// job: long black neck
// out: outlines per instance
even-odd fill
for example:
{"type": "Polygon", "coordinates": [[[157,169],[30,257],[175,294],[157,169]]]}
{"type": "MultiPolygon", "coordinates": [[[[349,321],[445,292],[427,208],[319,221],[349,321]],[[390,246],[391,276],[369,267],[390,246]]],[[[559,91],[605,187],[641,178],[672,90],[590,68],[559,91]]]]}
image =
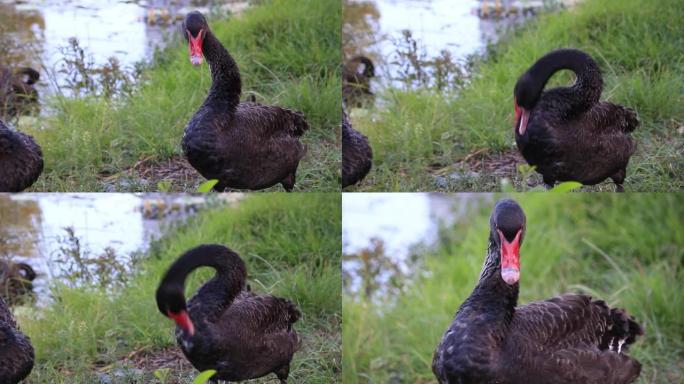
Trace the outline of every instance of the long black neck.
{"type": "Polygon", "coordinates": [[[246,267],[238,255],[227,248],[219,245],[202,245],[187,252],[172,265],[160,283],[160,289],[166,289],[183,293],[187,276],[196,269],[202,267],[213,267],[216,271],[216,275],[200,288],[193,299],[197,305],[190,314],[194,316],[205,317],[223,310],[229,306],[234,299],[245,287],[246,267]]]}
{"type": "Polygon", "coordinates": [[[210,67],[212,79],[212,84],[205,103],[226,103],[228,108],[232,110],[239,104],[241,92],[241,80],[239,70],[237,64],[225,48],[210,30],[207,30],[203,43],[203,53],[210,67]]]}
{"type": "Polygon", "coordinates": [[[530,84],[529,94],[534,95],[534,99],[538,99],[546,84],[553,74],[558,71],[567,69],[573,71],[576,76],[576,80],[572,87],[567,87],[570,91],[566,96],[566,105],[574,110],[586,110],[590,108],[599,101],[602,90],[602,78],[599,67],[591,57],[582,51],[571,49],[563,49],[549,53],[537,61],[526,73],[534,80],[530,84]]]}
{"type": "Polygon", "coordinates": [[[494,316],[498,320],[507,325],[511,320],[517,304],[519,285],[518,283],[511,285],[506,284],[501,276],[500,253],[499,247],[491,235],[490,237],[487,255],[480,277],[479,281],[471,294],[462,307],[468,307],[472,310],[480,312],[486,312],[494,316]]]}

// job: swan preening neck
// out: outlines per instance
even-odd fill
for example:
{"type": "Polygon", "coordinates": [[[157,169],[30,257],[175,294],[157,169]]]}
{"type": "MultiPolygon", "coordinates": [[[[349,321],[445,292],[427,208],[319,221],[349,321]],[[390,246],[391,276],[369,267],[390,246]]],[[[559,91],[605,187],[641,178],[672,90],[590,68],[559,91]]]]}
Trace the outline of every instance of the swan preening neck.
{"type": "Polygon", "coordinates": [[[227,102],[230,109],[234,109],[240,102],[241,88],[241,80],[238,65],[225,48],[211,31],[205,18],[199,11],[192,11],[186,17],[183,25],[185,37],[188,41],[190,53],[190,60],[193,65],[202,65],[202,57],[206,58],[211,70],[212,84],[206,100],[227,102]]]}
{"type": "Polygon", "coordinates": [[[553,74],[558,71],[566,69],[574,72],[576,76],[576,81],[571,87],[561,88],[570,91],[564,94],[568,110],[581,112],[585,111],[598,102],[602,91],[602,77],[597,63],[588,55],[581,51],[573,49],[560,49],[547,54],[536,62],[519,78],[514,90],[516,133],[521,136],[525,134],[530,112],[537,103],[546,84],[553,74]]]}
{"type": "Polygon", "coordinates": [[[184,291],[186,278],[195,269],[206,266],[216,269],[216,275],[209,281],[201,287],[197,294],[200,299],[207,298],[207,300],[202,300],[201,312],[211,312],[224,310],[240,292],[244,290],[246,278],[246,266],[239,256],[223,245],[202,245],[188,251],[173,263],[162,279],[156,293],[158,307],[161,313],[175,321],[178,326],[190,336],[194,335],[196,326],[193,322],[188,311],[184,291]]]}

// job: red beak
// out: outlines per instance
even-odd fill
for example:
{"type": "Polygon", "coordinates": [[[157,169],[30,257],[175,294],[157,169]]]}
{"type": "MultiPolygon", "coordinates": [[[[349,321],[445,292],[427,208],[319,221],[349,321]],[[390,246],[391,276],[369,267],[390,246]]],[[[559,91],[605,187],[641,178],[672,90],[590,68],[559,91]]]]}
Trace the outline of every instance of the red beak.
{"type": "Polygon", "coordinates": [[[497,229],[500,238],[501,248],[501,272],[503,280],[508,284],[511,285],[519,281],[520,271],[520,262],[519,257],[520,241],[522,229],[518,231],[515,238],[510,242],[508,242],[502,232],[497,229]]]}
{"type": "Polygon", "coordinates": [[[195,331],[194,326],[186,310],[184,310],[177,313],[174,313],[170,311],[167,312],[169,317],[179,326],[186,332],[191,336],[193,336],[195,331]]]}
{"type": "Polygon", "coordinates": [[[529,111],[519,106],[516,100],[515,105],[515,116],[517,127],[516,127],[518,135],[524,135],[525,133],[529,118],[529,111]]]}
{"type": "Polygon", "coordinates": [[[189,30],[186,29],[186,34],[187,32],[189,42],[190,58],[191,63],[195,66],[201,65],[203,61],[203,54],[202,47],[204,35],[203,29],[198,33],[197,37],[193,37],[189,30]]]}

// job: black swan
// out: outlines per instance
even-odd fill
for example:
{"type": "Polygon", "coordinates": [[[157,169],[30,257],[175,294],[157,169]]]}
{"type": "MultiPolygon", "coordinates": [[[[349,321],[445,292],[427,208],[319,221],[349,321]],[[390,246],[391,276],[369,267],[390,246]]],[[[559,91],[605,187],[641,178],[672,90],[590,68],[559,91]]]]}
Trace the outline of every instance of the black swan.
{"type": "Polygon", "coordinates": [[[34,365],[34,351],[29,338],[19,331],[11,313],[9,309],[2,298],[0,298],[0,362],[0,383],[7,384],[14,384],[18,383],[29,375],[34,365]]]}
{"type": "Polygon", "coordinates": [[[370,89],[370,82],[371,78],[375,77],[375,68],[373,62],[366,56],[358,55],[348,60],[343,67],[343,99],[346,105],[350,107],[362,107],[366,101],[372,98],[373,94],[370,89]]]}
{"type": "Polygon", "coordinates": [[[577,181],[586,185],[597,184],[610,177],[616,185],[617,191],[622,191],[628,162],[637,147],[630,134],[639,124],[636,113],[628,108],[599,100],[602,90],[602,77],[598,66],[592,58],[582,51],[571,49],[562,49],[548,53],[528,69],[518,80],[514,90],[515,104],[515,139],[520,152],[529,164],[535,166],[547,186],[551,186],[557,181],[577,181]],[[576,80],[573,86],[542,90],[553,73],[568,68],[576,74],[576,80]]]}
{"type": "Polygon", "coordinates": [[[512,200],[501,200],[496,205],[490,219],[490,231],[488,251],[479,280],[471,295],[460,307],[434,354],[432,370],[440,383],[477,384],[493,383],[504,384],[620,384],[631,383],[640,375],[640,363],[624,353],[637,336],[643,334],[641,327],[622,309],[609,308],[605,302],[580,294],[567,294],[547,300],[516,307],[518,298],[520,269],[520,248],[524,239],[526,218],[520,206],[512,200]]]}
{"type": "Polygon", "coordinates": [[[200,371],[211,369],[218,370],[213,380],[238,381],[261,377],[272,373],[276,374],[281,383],[286,383],[292,358],[299,346],[299,340],[293,325],[301,315],[295,304],[288,300],[270,295],[259,295],[246,288],[246,267],[242,259],[228,248],[220,245],[202,245],[188,251],[173,263],[161,281],[156,294],[158,307],[162,314],[174,320],[177,324],[176,333],[177,340],[187,359],[200,371]],[[185,278],[195,269],[204,266],[213,267],[217,274],[201,287],[186,305],[184,293],[185,278]]]}
{"type": "Polygon", "coordinates": [[[29,67],[20,68],[16,70],[0,65],[0,116],[13,117],[22,114],[26,114],[37,110],[38,106],[38,92],[33,85],[39,80],[40,76],[39,72],[29,67]]]}
{"type": "Polygon", "coordinates": [[[0,260],[0,297],[3,297],[10,306],[23,303],[27,297],[33,296],[33,285],[32,281],[37,277],[36,273],[30,265],[25,263],[16,263],[3,260],[0,260]]]}
{"type": "Polygon", "coordinates": [[[369,144],[367,137],[352,128],[351,124],[345,111],[343,109],[342,138],[342,187],[344,188],[357,183],[365,177],[371,169],[372,163],[372,150],[369,144]]]}
{"type": "Polygon", "coordinates": [[[309,127],[302,113],[279,107],[249,102],[240,102],[241,82],[239,70],[235,61],[211,31],[205,18],[200,12],[194,11],[186,16],[183,24],[184,36],[189,42],[190,60],[193,65],[201,65],[204,56],[210,66],[212,82],[207,98],[191,119],[185,129],[182,146],[189,163],[205,178],[218,180],[214,190],[222,191],[227,188],[256,190],[270,187],[279,183],[289,192],[294,188],[296,170],[306,151],[306,147],[299,139],[309,127]]]}
{"type": "Polygon", "coordinates": [[[19,192],[31,186],[38,178],[42,172],[43,168],[43,161],[41,148],[30,135],[19,132],[12,131],[0,119],[0,192],[19,192]]]}

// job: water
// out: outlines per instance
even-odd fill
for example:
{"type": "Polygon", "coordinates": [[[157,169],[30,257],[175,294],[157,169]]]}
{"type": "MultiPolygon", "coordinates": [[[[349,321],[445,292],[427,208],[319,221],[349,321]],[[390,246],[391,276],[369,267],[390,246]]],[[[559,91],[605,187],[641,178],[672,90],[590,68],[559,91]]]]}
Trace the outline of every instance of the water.
{"type": "MultiPolygon", "coordinates": [[[[66,228],[71,226],[85,254],[94,257],[101,255],[108,248],[113,248],[119,261],[126,262],[132,253],[146,250],[152,240],[162,235],[164,226],[187,218],[211,200],[212,196],[195,196],[163,194],[111,194],[93,193],[89,194],[0,194],[0,257],[18,262],[28,262],[36,271],[39,277],[33,282],[40,302],[44,301],[48,282],[52,279],[59,278],[62,270],[69,266],[58,263],[64,257],[61,248],[65,246],[66,228]]],[[[232,202],[242,199],[242,194],[227,194],[219,198],[232,202]]]]}
{"type": "Polygon", "coordinates": [[[21,0],[0,0],[0,33],[5,40],[16,46],[9,50],[7,59],[0,60],[14,66],[30,66],[40,70],[42,76],[39,90],[53,92],[53,83],[61,83],[63,75],[58,72],[62,58],[61,49],[68,45],[69,38],[76,37],[96,65],[102,65],[112,56],[116,57],[123,66],[129,68],[136,62],[150,60],[156,47],[162,47],[166,35],[178,32],[179,23],[188,11],[198,9],[206,13],[218,7],[223,12],[238,12],[246,7],[247,1],[236,1],[148,0],[21,0]],[[47,79],[46,70],[51,76],[47,79]]]}
{"type": "MultiPolygon", "coordinates": [[[[384,242],[385,255],[397,263],[404,273],[411,273],[405,263],[409,257],[412,249],[415,245],[432,246],[437,240],[440,226],[449,227],[459,220],[467,220],[466,214],[472,206],[492,200],[491,195],[461,193],[456,195],[451,195],[436,193],[348,193],[342,195],[342,207],[343,213],[342,228],[343,254],[354,254],[370,246],[372,238],[378,238],[384,242]]],[[[352,277],[351,288],[357,291],[360,282],[356,273],[359,263],[353,260],[343,262],[343,269],[352,277]]]]}
{"type": "MultiPolygon", "coordinates": [[[[401,40],[403,30],[410,30],[414,39],[418,42],[419,51],[424,52],[428,60],[438,56],[442,50],[448,51],[455,62],[463,63],[469,55],[482,53],[489,42],[496,42],[501,31],[514,25],[524,22],[525,17],[521,15],[496,19],[492,18],[480,18],[477,14],[481,2],[461,0],[345,0],[344,24],[343,28],[344,56],[348,58],[358,54],[369,56],[381,71],[377,71],[372,88],[400,87],[402,83],[395,80],[400,76],[400,65],[395,62],[398,61],[396,41],[401,40]]],[[[511,7],[516,4],[506,4],[511,7]]]]}
{"type": "Polygon", "coordinates": [[[450,195],[438,193],[350,193],[342,195],[343,224],[343,253],[353,253],[369,246],[371,238],[380,238],[385,244],[385,249],[390,257],[399,260],[405,259],[413,246],[419,244],[430,245],[436,241],[440,225],[450,226],[457,220],[463,219],[469,206],[479,203],[483,198],[477,194],[462,193],[457,195],[450,195]]]}

